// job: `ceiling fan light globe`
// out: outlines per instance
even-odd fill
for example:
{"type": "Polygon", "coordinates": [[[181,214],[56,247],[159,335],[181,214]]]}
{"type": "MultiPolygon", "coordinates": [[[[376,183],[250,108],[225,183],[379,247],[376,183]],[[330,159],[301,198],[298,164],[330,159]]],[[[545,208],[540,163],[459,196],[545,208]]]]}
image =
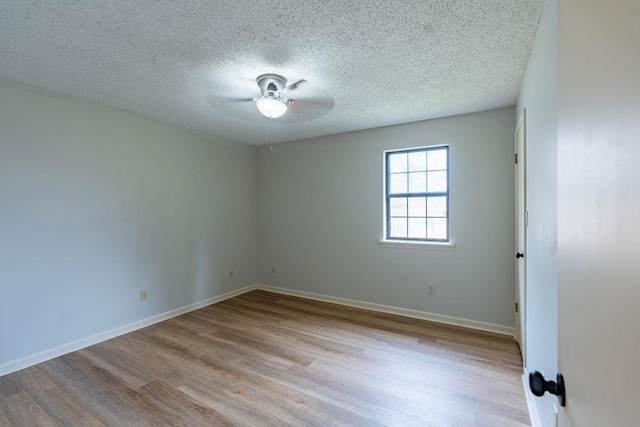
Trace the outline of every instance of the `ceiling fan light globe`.
{"type": "Polygon", "coordinates": [[[264,96],[256,101],[257,107],[261,114],[269,118],[277,118],[282,116],[287,110],[287,105],[282,99],[270,96],[264,96]]]}

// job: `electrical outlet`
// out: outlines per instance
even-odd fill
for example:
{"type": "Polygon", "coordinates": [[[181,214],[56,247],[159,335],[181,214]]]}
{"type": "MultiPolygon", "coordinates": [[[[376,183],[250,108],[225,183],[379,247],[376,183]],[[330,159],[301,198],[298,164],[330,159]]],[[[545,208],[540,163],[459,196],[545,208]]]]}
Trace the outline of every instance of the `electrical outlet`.
{"type": "Polygon", "coordinates": [[[276,274],[277,273],[277,269],[275,265],[273,265],[271,270],[273,274],[276,274]]]}
{"type": "Polygon", "coordinates": [[[229,278],[233,278],[234,276],[234,271],[235,270],[231,269],[229,271],[229,278]]]}
{"type": "Polygon", "coordinates": [[[428,294],[431,295],[435,295],[436,293],[436,289],[435,284],[428,284],[428,294]]]}
{"type": "Polygon", "coordinates": [[[145,289],[140,291],[140,297],[141,301],[147,300],[148,298],[148,291],[145,289]]]}

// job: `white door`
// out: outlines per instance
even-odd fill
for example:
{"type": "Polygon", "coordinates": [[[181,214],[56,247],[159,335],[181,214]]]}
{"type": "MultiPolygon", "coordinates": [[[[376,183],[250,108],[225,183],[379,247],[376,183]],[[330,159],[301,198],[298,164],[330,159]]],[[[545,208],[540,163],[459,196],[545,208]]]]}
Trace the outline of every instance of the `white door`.
{"type": "Polygon", "coordinates": [[[558,333],[558,365],[565,378],[567,403],[560,413],[560,424],[576,427],[607,426],[640,427],[640,248],[640,2],[636,0],[568,0],[558,2],[558,333]]]}
{"type": "Polygon", "coordinates": [[[524,365],[526,368],[526,259],[525,255],[526,241],[526,177],[526,163],[525,159],[526,151],[526,110],[523,111],[516,129],[515,136],[515,168],[516,216],[515,220],[516,232],[516,239],[515,243],[516,253],[514,257],[515,262],[516,302],[515,308],[516,326],[516,334],[515,339],[519,343],[524,365]]]}

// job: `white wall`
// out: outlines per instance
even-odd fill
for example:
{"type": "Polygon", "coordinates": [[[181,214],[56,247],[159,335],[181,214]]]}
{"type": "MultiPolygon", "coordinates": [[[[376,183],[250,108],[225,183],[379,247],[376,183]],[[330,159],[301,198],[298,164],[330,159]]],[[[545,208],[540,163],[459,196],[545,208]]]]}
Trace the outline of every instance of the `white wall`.
{"type": "Polygon", "coordinates": [[[182,129],[119,110],[0,80],[0,365],[251,284],[256,282],[256,149],[203,137],[182,129]],[[149,300],[140,302],[139,290],[148,289],[149,300]],[[235,279],[227,278],[230,268],[235,269],[235,279]]]}
{"type": "MultiPolygon", "coordinates": [[[[525,259],[527,263],[527,317],[526,321],[527,335],[527,371],[537,370],[545,373],[547,379],[554,379],[557,371],[557,303],[558,288],[557,267],[557,72],[557,0],[546,0],[516,107],[516,114],[518,119],[526,107],[527,133],[526,165],[527,169],[527,209],[529,213],[525,259]]],[[[531,398],[535,406],[534,410],[544,426],[553,421],[553,403],[557,402],[556,397],[548,394],[543,398],[531,398]]],[[[533,396],[527,387],[526,392],[533,396]]]]}
{"type": "Polygon", "coordinates": [[[273,152],[262,146],[258,151],[258,281],[263,284],[469,319],[514,327],[514,175],[513,156],[514,108],[490,111],[275,145],[273,152]],[[434,144],[450,144],[450,236],[457,246],[453,253],[413,249],[381,248],[377,242],[382,237],[383,215],[383,150],[420,146],[434,144]],[[436,283],[436,296],[427,296],[426,283],[436,283]],[[271,265],[277,266],[277,275],[271,272],[271,265]]]}
{"type": "Polygon", "coordinates": [[[567,388],[567,406],[561,413],[561,423],[578,427],[605,426],[640,426],[640,367],[640,330],[638,318],[640,303],[640,220],[640,3],[636,0],[620,0],[609,2],[594,0],[567,0],[559,2],[558,17],[559,26],[558,159],[558,194],[559,366],[565,377],[567,388]]]}

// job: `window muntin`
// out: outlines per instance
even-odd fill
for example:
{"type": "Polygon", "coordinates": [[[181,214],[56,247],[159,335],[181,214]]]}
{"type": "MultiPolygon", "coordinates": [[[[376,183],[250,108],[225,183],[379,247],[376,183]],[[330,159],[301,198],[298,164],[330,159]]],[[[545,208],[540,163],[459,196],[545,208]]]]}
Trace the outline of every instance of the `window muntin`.
{"type": "Polygon", "coordinates": [[[385,189],[386,207],[386,239],[393,240],[430,241],[447,242],[449,238],[449,225],[448,208],[449,202],[448,163],[448,146],[437,146],[385,152],[386,181],[385,189]]]}

